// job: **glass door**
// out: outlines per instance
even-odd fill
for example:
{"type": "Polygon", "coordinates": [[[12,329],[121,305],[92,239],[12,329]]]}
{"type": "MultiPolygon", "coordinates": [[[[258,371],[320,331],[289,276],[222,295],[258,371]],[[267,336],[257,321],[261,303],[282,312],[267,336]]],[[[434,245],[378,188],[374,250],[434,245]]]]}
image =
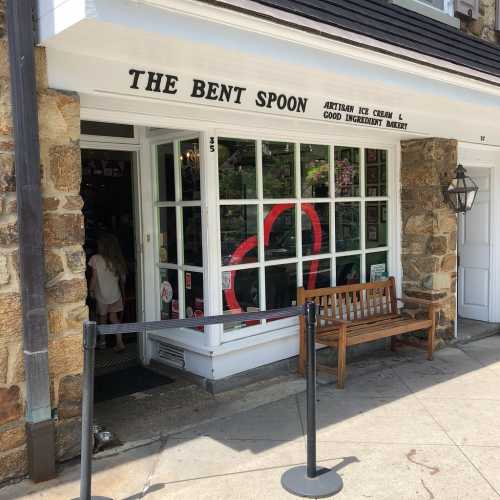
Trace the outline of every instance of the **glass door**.
{"type": "Polygon", "coordinates": [[[154,144],[154,208],[155,262],[157,301],[158,306],[156,319],[178,319],[204,316],[202,221],[200,172],[200,142],[198,137],[192,136],[154,144]]]}

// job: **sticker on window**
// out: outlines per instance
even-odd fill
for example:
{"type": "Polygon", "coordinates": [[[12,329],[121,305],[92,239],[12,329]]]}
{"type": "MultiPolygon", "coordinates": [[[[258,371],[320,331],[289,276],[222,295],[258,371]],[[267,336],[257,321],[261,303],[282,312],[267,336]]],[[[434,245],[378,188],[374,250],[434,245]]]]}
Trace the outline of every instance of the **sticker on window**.
{"type": "Polygon", "coordinates": [[[231,289],[231,272],[229,271],[223,271],[222,274],[222,288],[223,290],[227,290],[231,289]]]}
{"type": "Polygon", "coordinates": [[[161,285],[160,293],[161,295],[161,300],[165,303],[167,304],[171,302],[173,298],[173,289],[171,285],[168,281],[164,281],[161,285]]]}

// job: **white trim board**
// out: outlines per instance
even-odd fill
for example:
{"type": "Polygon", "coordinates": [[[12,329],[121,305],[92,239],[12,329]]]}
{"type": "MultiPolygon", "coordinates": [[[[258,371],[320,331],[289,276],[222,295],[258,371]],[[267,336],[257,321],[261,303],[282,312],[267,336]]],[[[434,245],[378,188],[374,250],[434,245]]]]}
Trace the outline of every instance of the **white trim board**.
{"type": "MultiPolygon", "coordinates": [[[[96,22],[103,21],[109,25],[115,23],[129,23],[145,33],[152,30],[161,11],[216,24],[276,38],[331,52],[335,52],[396,69],[471,88],[475,87],[500,94],[500,78],[436,58],[405,49],[345,30],[337,28],[248,0],[224,0],[225,8],[201,0],[138,0],[128,3],[121,0],[68,0],[53,8],[52,1],[42,0],[48,7],[39,9],[40,44],[60,48],[71,40],[64,32],[91,22],[91,30],[95,29],[96,22]],[[149,21],[142,14],[147,11],[150,15],[149,21]]],[[[81,42],[81,36],[91,36],[88,28],[74,42],[79,51],[87,49],[81,42]]],[[[102,54],[102,44],[98,53],[102,54]]]]}

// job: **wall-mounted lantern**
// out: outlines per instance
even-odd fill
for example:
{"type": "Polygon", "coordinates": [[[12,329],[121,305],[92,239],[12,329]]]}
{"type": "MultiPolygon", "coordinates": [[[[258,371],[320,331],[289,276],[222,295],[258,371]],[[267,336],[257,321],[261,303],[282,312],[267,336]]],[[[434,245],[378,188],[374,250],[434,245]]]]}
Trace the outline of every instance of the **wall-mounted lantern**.
{"type": "Polygon", "coordinates": [[[456,171],[456,176],[451,182],[446,190],[446,194],[450,207],[457,213],[464,213],[471,210],[473,205],[479,188],[475,182],[470,177],[466,175],[466,170],[462,165],[458,165],[456,171]]]}

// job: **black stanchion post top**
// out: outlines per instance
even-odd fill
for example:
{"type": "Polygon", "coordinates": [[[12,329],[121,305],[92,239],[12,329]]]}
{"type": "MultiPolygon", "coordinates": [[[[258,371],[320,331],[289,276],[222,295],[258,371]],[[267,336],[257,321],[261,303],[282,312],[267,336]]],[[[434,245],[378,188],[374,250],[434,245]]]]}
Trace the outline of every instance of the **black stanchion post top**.
{"type": "Polygon", "coordinates": [[[316,318],[316,304],[312,301],[306,301],[305,306],[305,311],[306,321],[308,325],[310,325],[315,324],[316,318]]]}
{"type": "Polygon", "coordinates": [[[83,345],[84,349],[96,349],[97,333],[97,323],[94,321],[85,320],[83,326],[83,345]]]}

